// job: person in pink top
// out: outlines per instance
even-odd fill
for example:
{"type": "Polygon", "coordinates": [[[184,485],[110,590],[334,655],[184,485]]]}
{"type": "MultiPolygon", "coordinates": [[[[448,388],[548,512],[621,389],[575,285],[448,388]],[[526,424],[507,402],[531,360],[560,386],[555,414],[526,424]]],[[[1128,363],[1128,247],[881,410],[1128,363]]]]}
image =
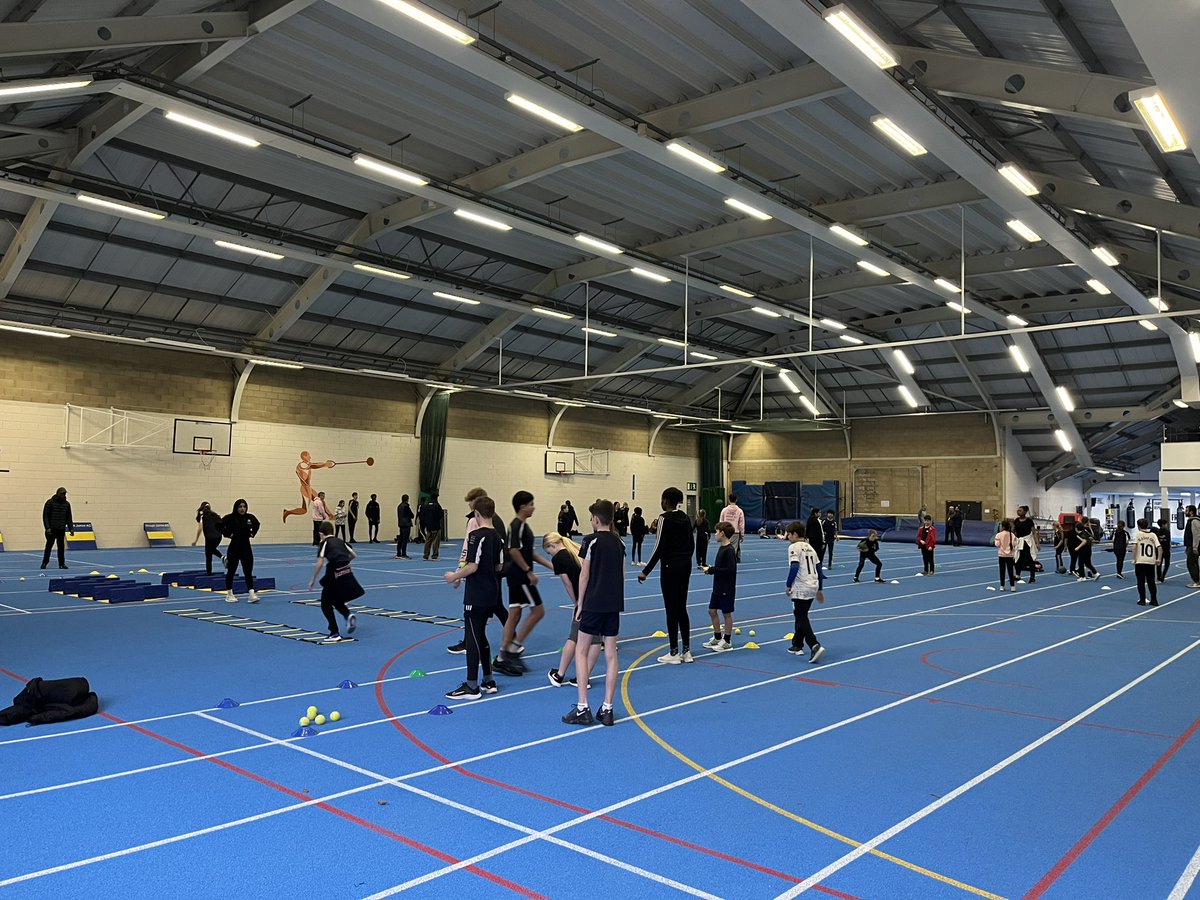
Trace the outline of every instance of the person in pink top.
{"type": "Polygon", "coordinates": [[[1015,565],[1017,540],[1014,534],[1012,520],[1005,519],[1000,523],[999,530],[994,538],[994,542],[998,550],[998,558],[1000,585],[1000,591],[1009,590],[1015,592],[1016,586],[1016,572],[1015,565]],[[1009,585],[1006,589],[1006,576],[1009,585]]]}
{"type": "Polygon", "coordinates": [[[320,534],[320,529],[321,523],[330,518],[329,512],[325,504],[325,492],[319,492],[316,497],[312,499],[311,508],[310,506],[313,525],[313,543],[315,547],[321,545],[320,534]]]}
{"type": "Polygon", "coordinates": [[[732,493],[729,497],[729,504],[721,510],[717,522],[728,522],[734,528],[734,535],[731,541],[735,550],[736,558],[740,563],[740,551],[745,532],[745,518],[743,510],[737,505],[737,496],[732,493]]]}

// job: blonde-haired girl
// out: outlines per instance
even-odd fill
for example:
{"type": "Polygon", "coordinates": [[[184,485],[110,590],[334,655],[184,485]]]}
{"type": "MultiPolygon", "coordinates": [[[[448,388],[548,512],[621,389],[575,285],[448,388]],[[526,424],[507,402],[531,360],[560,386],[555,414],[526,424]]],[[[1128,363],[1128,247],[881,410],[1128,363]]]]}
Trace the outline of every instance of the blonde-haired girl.
{"type": "MultiPolygon", "coordinates": [[[[581,569],[580,557],[581,547],[572,539],[557,532],[550,532],[543,536],[543,548],[551,558],[553,572],[559,576],[574,607],[572,612],[570,633],[563,647],[559,665],[548,672],[548,678],[552,686],[561,686],[567,682],[566,674],[575,654],[579,630],[579,580],[581,569]]],[[[589,670],[598,657],[602,644],[602,638],[594,636],[592,645],[589,649],[589,670]]]]}

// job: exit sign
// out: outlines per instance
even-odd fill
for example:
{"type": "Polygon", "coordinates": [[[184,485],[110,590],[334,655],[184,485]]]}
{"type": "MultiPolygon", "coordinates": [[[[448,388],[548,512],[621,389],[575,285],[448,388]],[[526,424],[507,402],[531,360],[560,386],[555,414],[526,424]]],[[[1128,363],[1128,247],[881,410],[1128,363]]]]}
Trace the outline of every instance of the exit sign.
{"type": "Polygon", "coordinates": [[[687,490],[693,492],[697,490],[697,484],[693,482],[687,482],[687,490]]]}

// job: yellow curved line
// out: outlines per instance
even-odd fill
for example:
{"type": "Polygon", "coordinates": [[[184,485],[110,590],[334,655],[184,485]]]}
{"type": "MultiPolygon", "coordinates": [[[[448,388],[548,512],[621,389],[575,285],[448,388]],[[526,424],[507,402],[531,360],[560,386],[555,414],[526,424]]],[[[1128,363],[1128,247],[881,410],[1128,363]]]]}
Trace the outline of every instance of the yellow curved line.
{"type": "MultiPolygon", "coordinates": [[[[704,766],[691,759],[661,737],[647,725],[631,704],[628,687],[632,674],[645,659],[662,649],[658,647],[648,651],[634,661],[623,676],[621,684],[621,697],[629,715],[642,731],[661,747],[686,765],[733,792],[786,818],[836,840],[857,848],[862,843],[780,807],[707,770],[704,766]]],[[[869,853],[877,857],[938,881],[990,900],[1006,900],[1002,896],[965,883],[873,848],[869,853]]]]}

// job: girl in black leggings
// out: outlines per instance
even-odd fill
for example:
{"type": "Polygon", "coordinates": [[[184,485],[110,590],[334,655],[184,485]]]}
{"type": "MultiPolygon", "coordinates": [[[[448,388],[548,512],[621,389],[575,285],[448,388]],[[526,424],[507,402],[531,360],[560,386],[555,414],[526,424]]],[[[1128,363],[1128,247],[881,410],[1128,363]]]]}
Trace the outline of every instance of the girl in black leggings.
{"type": "Polygon", "coordinates": [[[859,543],[859,562],[852,580],[857,583],[865,565],[869,561],[875,565],[875,582],[884,583],[881,576],[882,564],[877,555],[880,544],[876,530],[871,529],[865,539],[859,543]]]}
{"type": "Polygon", "coordinates": [[[194,547],[202,535],[205,543],[205,554],[206,570],[208,575],[213,575],[213,560],[214,556],[224,562],[224,557],[220,552],[219,547],[223,539],[220,529],[222,518],[212,510],[208,501],[203,501],[197,510],[196,521],[198,525],[196,536],[192,543],[194,547]]]}
{"type": "Polygon", "coordinates": [[[246,499],[238,499],[231,514],[222,519],[220,530],[229,540],[226,556],[226,587],[225,598],[227,602],[237,602],[237,598],[233,591],[233,585],[236,571],[240,563],[244,574],[248,593],[248,603],[259,603],[259,596],[254,589],[253,570],[253,552],[250,540],[258,533],[260,526],[259,520],[252,514],[248,514],[248,505],[246,499]]]}
{"type": "Polygon", "coordinates": [[[687,514],[677,508],[683,501],[683,494],[678,488],[670,487],[663,491],[661,505],[663,513],[658,522],[656,543],[651,557],[637,578],[642,584],[658,562],[662,562],[661,587],[666,613],[670,652],[659,658],[659,663],[672,664],[694,661],[690,652],[690,624],[687,608],[687,597],[694,549],[693,526],[687,514]]]}

